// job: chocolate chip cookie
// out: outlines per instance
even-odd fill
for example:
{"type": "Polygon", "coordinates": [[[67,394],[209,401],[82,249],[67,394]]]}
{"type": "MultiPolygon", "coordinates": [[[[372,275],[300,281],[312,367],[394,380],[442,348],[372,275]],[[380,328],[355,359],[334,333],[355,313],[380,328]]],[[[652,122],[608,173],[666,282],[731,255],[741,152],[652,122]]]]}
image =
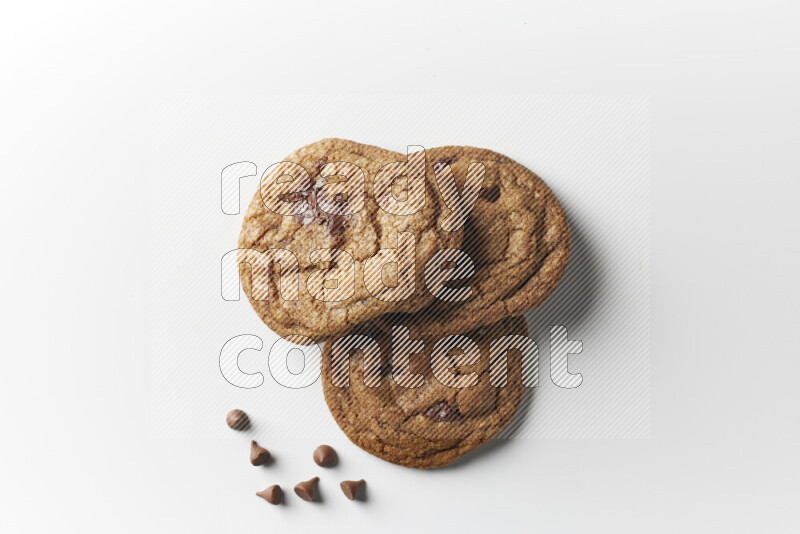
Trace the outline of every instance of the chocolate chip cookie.
{"type": "Polygon", "coordinates": [[[474,274],[460,283],[450,284],[451,288],[470,288],[471,295],[464,301],[450,302],[438,299],[422,311],[414,314],[394,314],[380,319],[385,331],[398,324],[413,324],[421,335],[436,333],[443,335],[465,332],[508,316],[519,316],[541,304],[556,288],[566,269],[570,251],[570,233],[565,213],[555,196],[541,178],[520,164],[501,154],[489,150],[470,147],[449,146],[427,150],[428,160],[435,175],[452,172],[459,190],[463,190],[469,164],[477,161],[484,165],[485,175],[473,208],[464,226],[464,236],[461,248],[474,263],[474,274]]]}
{"type": "Polygon", "coordinates": [[[242,285],[253,307],[262,320],[281,337],[303,344],[322,341],[350,329],[357,324],[387,313],[418,311],[434,298],[424,287],[423,274],[425,264],[436,251],[461,245],[462,230],[444,231],[441,221],[447,215],[434,184],[431,169],[419,158],[341,139],[326,139],[302,148],[268,169],[245,215],[238,245],[242,285]],[[393,252],[411,261],[381,264],[381,256],[393,252]]]}
{"type": "Polygon", "coordinates": [[[523,318],[512,317],[460,336],[417,338],[414,328],[396,331],[394,337],[364,324],[350,335],[326,343],[323,353],[323,391],[328,406],[336,421],[351,441],[368,452],[390,462],[415,468],[433,468],[445,465],[495,436],[513,420],[525,392],[522,367],[523,354],[532,355],[523,318]]]}

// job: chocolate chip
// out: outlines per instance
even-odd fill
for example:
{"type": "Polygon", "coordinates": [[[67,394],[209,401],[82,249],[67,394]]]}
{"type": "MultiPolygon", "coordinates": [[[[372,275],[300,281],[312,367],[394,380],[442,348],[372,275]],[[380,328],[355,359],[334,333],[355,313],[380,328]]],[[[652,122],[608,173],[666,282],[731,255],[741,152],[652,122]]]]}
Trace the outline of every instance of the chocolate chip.
{"type": "Polygon", "coordinates": [[[234,409],[229,412],[226,417],[226,421],[228,426],[232,429],[237,430],[243,430],[249,427],[250,422],[247,414],[243,411],[238,409],[234,409]]]}
{"type": "Polygon", "coordinates": [[[433,164],[434,171],[438,172],[444,168],[445,166],[454,164],[459,160],[459,156],[453,156],[440,158],[433,164]]]}
{"type": "Polygon", "coordinates": [[[333,448],[327,445],[321,445],[316,448],[313,454],[314,462],[318,465],[324,467],[330,467],[336,464],[338,458],[337,454],[333,448]]]}
{"type": "Polygon", "coordinates": [[[396,372],[396,370],[391,362],[386,362],[381,365],[379,371],[380,377],[392,377],[396,372]]]}
{"type": "Polygon", "coordinates": [[[495,185],[489,188],[482,188],[479,194],[480,198],[487,200],[493,203],[497,201],[500,197],[500,190],[499,186],[495,185]]]}
{"type": "MultiPolygon", "coordinates": [[[[322,188],[322,182],[318,181],[314,185],[311,190],[293,193],[287,193],[280,196],[281,200],[290,201],[294,201],[304,199],[308,200],[308,209],[304,212],[300,213],[296,213],[292,216],[299,224],[308,225],[313,222],[325,226],[326,230],[331,237],[341,239],[342,235],[350,223],[353,215],[348,215],[330,214],[319,208],[319,197],[325,194],[322,188]],[[299,197],[296,195],[303,195],[299,197]]],[[[333,201],[340,206],[345,206],[346,198],[342,193],[338,193],[333,197],[333,201]]],[[[339,245],[338,241],[334,245],[339,245]]]]}
{"type": "Polygon", "coordinates": [[[260,497],[261,497],[271,504],[276,505],[281,504],[283,497],[283,491],[279,485],[273,485],[255,494],[260,497]]]}
{"type": "Polygon", "coordinates": [[[356,481],[348,481],[348,480],[340,482],[340,486],[344,494],[349,500],[353,500],[357,498],[361,490],[365,486],[365,481],[363,479],[356,481]]]}
{"type": "Polygon", "coordinates": [[[313,217],[308,217],[306,216],[308,212],[304,212],[302,213],[297,213],[293,215],[294,220],[298,223],[301,224],[306,225],[310,223],[313,219],[313,217]]]}
{"type": "Polygon", "coordinates": [[[283,202],[297,202],[305,199],[309,196],[310,192],[308,191],[296,191],[294,192],[290,192],[284,193],[278,196],[278,199],[283,202]]]}
{"type": "Polygon", "coordinates": [[[253,466],[258,466],[263,465],[268,462],[271,456],[270,452],[266,449],[258,445],[254,439],[251,443],[251,447],[250,460],[253,466]]]}
{"type": "Polygon", "coordinates": [[[349,221],[345,216],[337,215],[329,215],[326,224],[326,228],[329,234],[333,236],[336,236],[344,232],[348,225],[349,221]]]}
{"type": "Polygon", "coordinates": [[[319,479],[318,477],[315,477],[310,480],[298,483],[294,488],[295,493],[304,500],[309,501],[313,501],[316,497],[317,493],[316,488],[316,484],[319,479]]]}
{"type": "Polygon", "coordinates": [[[453,407],[447,401],[439,401],[428,408],[424,413],[424,415],[434,422],[457,422],[461,420],[462,416],[458,409],[453,407]]]}

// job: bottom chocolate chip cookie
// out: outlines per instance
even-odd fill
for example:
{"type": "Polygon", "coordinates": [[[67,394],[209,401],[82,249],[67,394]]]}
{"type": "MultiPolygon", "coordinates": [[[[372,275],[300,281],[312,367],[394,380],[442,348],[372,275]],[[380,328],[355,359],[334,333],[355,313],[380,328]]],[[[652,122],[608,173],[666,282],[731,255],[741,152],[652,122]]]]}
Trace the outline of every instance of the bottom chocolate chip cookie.
{"type": "Polygon", "coordinates": [[[415,339],[413,329],[396,329],[391,336],[370,331],[366,328],[327,343],[323,355],[323,391],[329,408],[336,421],[351,441],[368,452],[390,462],[415,468],[433,468],[443,466],[494,437],[513,420],[525,393],[522,377],[523,355],[528,343],[526,322],[516,316],[465,334],[444,339],[415,339]]]}

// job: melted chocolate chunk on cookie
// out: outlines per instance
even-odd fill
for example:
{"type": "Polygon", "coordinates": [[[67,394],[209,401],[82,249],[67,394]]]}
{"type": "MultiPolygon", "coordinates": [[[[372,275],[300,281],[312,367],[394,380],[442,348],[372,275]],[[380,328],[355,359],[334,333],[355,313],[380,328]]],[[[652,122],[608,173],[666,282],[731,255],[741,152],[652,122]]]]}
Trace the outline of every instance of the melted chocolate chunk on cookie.
{"type": "Polygon", "coordinates": [[[281,194],[278,198],[280,201],[289,203],[298,202],[308,198],[310,193],[307,189],[306,191],[302,191],[290,192],[281,194]]]}
{"type": "MultiPolygon", "coordinates": [[[[317,207],[316,221],[320,224],[324,224],[329,235],[337,239],[337,243],[343,240],[345,231],[349,225],[352,219],[353,215],[330,214],[323,211],[317,207]]],[[[346,204],[345,195],[338,193],[333,198],[333,204],[337,207],[337,211],[342,211],[346,204]]]]}
{"type": "Polygon", "coordinates": [[[439,158],[433,165],[434,172],[438,172],[444,168],[445,166],[454,164],[459,160],[459,156],[453,156],[449,157],[439,158]]]}
{"type": "Polygon", "coordinates": [[[488,201],[493,203],[497,201],[500,197],[500,190],[499,186],[495,185],[489,188],[482,188],[479,194],[480,198],[488,201]]]}
{"type": "Polygon", "coordinates": [[[447,401],[439,401],[428,408],[423,415],[424,415],[434,422],[461,422],[462,416],[458,409],[453,407],[447,401]]]}
{"type": "MultiPolygon", "coordinates": [[[[299,223],[304,225],[308,225],[312,223],[323,225],[331,236],[338,239],[342,238],[344,232],[349,225],[352,215],[329,214],[321,209],[318,202],[319,197],[324,194],[321,182],[316,182],[312,188],[304,191],[288,193],[281,195],[280,199],[288,202],[296,202],[302,200],[308,200],[308,208],[305,212],[293,214],[294,219],[299,223]]],[[[337,193],[333,198],[334,204],[339,208],[343,208],[346,204],[346,196],[341,193],[337,193]]]]}
{"type": "Polygon", "coordinates": [[[332,236],[339,236],[343,234],[349,224],[349,216],[326,214],[325,223],[327,232],[332,236]]]}
{"type": "MultiPolygon", "coordinates": [[[[298,195],[302,199],[308,199],[308,206],[305,212],[294,213],[293,217],[295,221],[306,226],[314,220],[317,209],[316,203],[316,199],[311,190],[299,192],[290,195],[298,195]]],[[[298,198],[295,196],[291,198],[298,198]]]]}
{"type": "Polygon", "coordinates": [[[380,368],[380,377],[387,377],[391,378],[396,371],[392,363],[388,362],[384,362],[380,368]]]}
{"type": "Polygon", "coordinates": [[[328,157],[324,155],[320,157],[316,160],[315,167],[317,173],[320,173],[322,169],[328,162],[328,157]]]}

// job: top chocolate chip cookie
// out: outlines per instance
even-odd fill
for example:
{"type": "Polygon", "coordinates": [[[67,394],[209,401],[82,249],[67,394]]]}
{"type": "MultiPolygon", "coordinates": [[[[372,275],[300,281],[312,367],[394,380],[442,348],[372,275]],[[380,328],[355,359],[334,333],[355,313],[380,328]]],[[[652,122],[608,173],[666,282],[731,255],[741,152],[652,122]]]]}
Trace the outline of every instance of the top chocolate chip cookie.
{"type": "Polygon", "coordinates": [[[462,249],[472,261],[474,273],[467,279],[449,282],[450,289],[468,288],[469,296],[462,300],[450,301],[439,299],[419,313],[388,315],[379,320],[382,330],[390,330],[392,326],[413,324],[420,335],[450,335],[462,333],[509,316],[518,316],[540,305],[555,289],[566,270],[570,251],[570,234],[566,216],[558,200],[541,178],[520,164],[501,154],[485,149],[457,146],[428,149],[428,161],[441,184],[443,173],[451,173],[462,193],[470,164],[476,161],[484,166],[485,172],[477,197],[464,227],[462,249]]]}
{"type": "Polygon", "coordinates": [[[443,229],[447,212],[435,187],[431,166],[427,164],[424,152],[407,155],[341,139],[326,139],[302,148],[267,169],[245,215],[238,245],[242,284],[253,307],[263,321],[280,336],[301,344],[323,341],[346,331],[359,323],[390,313],[418,311],[433,300],[433,295],[425,289],[423,278],[425,264],[440,249],[460,247],[462,229],[443,229]]]}

